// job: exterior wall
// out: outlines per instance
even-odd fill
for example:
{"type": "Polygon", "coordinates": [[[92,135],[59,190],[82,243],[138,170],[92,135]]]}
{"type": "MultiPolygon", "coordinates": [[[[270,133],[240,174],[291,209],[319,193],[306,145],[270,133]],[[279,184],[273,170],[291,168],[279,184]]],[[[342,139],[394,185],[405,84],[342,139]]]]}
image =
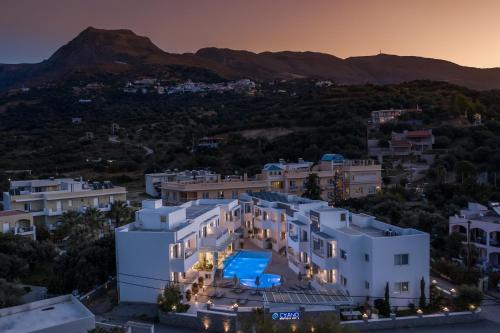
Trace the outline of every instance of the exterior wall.
{"type": "Polygon", "coordinates": [[[473,245],[478,248],[481,260],[487,265],[496,266],[500,266],[500,224],[496,223],[491,223],[470,217],[463,218],[458,216],[451,216],[449,219],[449,234],[461,230],[467,238],[467,227],[468,221],[471,221],[470,227],[471,233],[470,240],[473,245]],[[484,238],[477,237],[473,236],[476,230],[484,233],[484,238]]]}
{"type": "Polygon", "coordinates": [[[156,303],[158,295],[167,284],[166,280],[170,280],[170,243],[174,243],[173,233],[161,232],[142,231],[122,232],[127,226],[125,226],[116,230],[115,234],[116,240],[117,268],[117,284],[119,292],[119,300],[122,302],[137,302],[156,303]]]}
{"type": "Polygon", "coordinates": [[[162,199],[171,204],[181,204],[190,201],[201,199],[237,199],[242,194],[250,192],[258,192],[268,190],[267,183],[262,181],[236,181],[232,182],[220,181],[221,182],[207,183],[193,183],[195,184],[172,182],[164,182],[162,185],[162,199]]]}
{"type": "Polygon", "coordinates": [[[33,218],[32,214],[28,213],[20,214],[0,216],[0,232],[9,232],[13,233],[17,235],[30,237],[35,240],[36,238],[36,228],[34,225],[33,218]]]}
{"type": "Polygon", "coordinates": [[[390,296],[395,298],[391,299],[391,305],[406,307],[410,303],[417,305],[420,295],[420,281],[424,277],[426,288],[425,293],[428,298],[429,294],[430,279],[429,281],[430,260],[429,235],[424,233],[417,235],[373,238],[371,255],[372,267],[372,287],[370,296],[373,298],[379,298],[384,295],[386,282],[389,282],[389,286],[390,296]],[[394,255],[409,253],[409,265],[394,265],[394,255]],[[406,293],[396,293],[394,289],[394,282],[409,282],[409,291],[406,293]]]}

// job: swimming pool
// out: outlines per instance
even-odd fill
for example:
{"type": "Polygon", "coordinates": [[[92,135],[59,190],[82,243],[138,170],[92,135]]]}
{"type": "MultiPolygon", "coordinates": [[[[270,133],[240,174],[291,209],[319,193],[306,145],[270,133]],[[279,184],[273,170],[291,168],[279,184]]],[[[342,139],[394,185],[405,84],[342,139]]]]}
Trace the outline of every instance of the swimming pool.
{"type": "Polygon", "coordinates": [[[239,278],[240,283],[246,286],[256,288],[254,287],[265,288],[280,285],[280,276],[275,274],[265,274],[263,273],[270,261],[272,256],[271,252],[261,251],[252,251],[244,250],[238,252],[224,261],[224,268],[223,277],[230,279],[235,277],[239,278]],[[259,286],[255,284],[257,275],[259,278],[259,286]]]}

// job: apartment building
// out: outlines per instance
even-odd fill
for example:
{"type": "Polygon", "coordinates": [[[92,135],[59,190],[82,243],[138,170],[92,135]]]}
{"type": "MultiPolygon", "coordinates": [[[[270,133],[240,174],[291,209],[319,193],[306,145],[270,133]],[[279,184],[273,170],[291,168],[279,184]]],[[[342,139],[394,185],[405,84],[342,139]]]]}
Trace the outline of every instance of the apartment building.
{"type": "Polygon", "coordinates": [[[26,212],[18,210],[8,210],[6,211],[0,211],[0,220],[1,232],[6,233],[12,233],[12,234],[30,238],[36,241],[36,228],[33,222],[33,217],[31,213],[26,212]]]}
{"type": "Polygon", "coordinates": [[[204,284],[208,284],[214,277],[215,269],[222,265],[223,259],[239,247],[239,240],[241,233],[240,207],[238,200],[224,199],[202,199],[185,203],[180,206],[162,206],[162,200],[147,200],[142,202],[142,209],[137,210],[134,223],[115,229],[118,289],[120,302],[137,302],[156,303],[158,294],[170,283],[178,283],[182,290],[188,289],[201,276],[205,279],[204,284]]]}
{"type": "Polygon", "coordinates": [[[376,193],[381,187],[381,165],[372,160],[349,160],[338,154],[325,154],[317,165],[311,162],[300,159],[296,162],[287,162],[281,159],[276,163],[269,163],[264,166],[261,172],[252,178],[248,178],[245,173],[243,176],[235,175],[223,177],[219,174],[205,170],[197,171],[184,171],[173,174],[168,172],[160,174],[146,174],[146,185],[147,193],[152,195],[156,193],[151,190],[159,187],[161,181],[161,196],[167,204],[179,204],[193,200],[201,199],[228,198],[236,199],[242,194],[246,193],[264,191],[272,191],[300,195],[305,191],[305,185],[308,177],[312,172],[319,176],[319,184],[322,190],[322,199],[326,201],[335,201],[350,198],[356,198],[376,193]]]}
{"type": "Polygon", "coordinates": [[[500,269],[500,205],[497,203],[490,203],[490,208],[478,203],[469,202],[467,208],[461,210],[458,214],[449,217],[449,230],[450,234],[455,232],[460,233],[478,249],[480,257],[480,261],[486,268],[491,267],[496,269],[500,269]]]}
{"type": "Polygon", "coordinates": [[[404,160],[411,155],[420,155],[425,152],[432,149],[435,140],[431,129],[424,129],[422,130],[410,131],[406,130],[400,133],[392,131],[391,138],[388,142],[388,147],[380,147],[380,141],[376,139],[368,139],[368,150],[371,157],[377,158],[382,161],[385,156],[404,160]]]}
{"type": "Polygon", "coordinates": [[[388,122],[395,120],[401,116],[405,114],[412,113],[419,113],[422,111],[418,106],[414,109],[391,109],[372,111],[371,113],[371,117],[369,121],[369,126],[373,128],[377,128],[381,125],[388,122]]]}
{"type": "Polygon", "coordinates": [[[9,191],[3,193],[4,210],[17,210],[29,212],[33,215],[35,222],[42,222],[50,227],[65,212],[71,210],[83,211],[87,208],[96,208],[104,212],[109,210],[112,203],[116,201],[126,201],[126,196],[127,190],[123,187],[115,186],[109,182],[105,182],[101,183],[97,182],[91,183],[81,180],[76,180],[68,178],[62,179],[51,179],[29,180],[11,181],[9,191]]]}
{"type": "Polygon", "coordinates": [[[295,196],[276,193],[255,193],[242,197],[241,205],[243,210],[242,219],[246,232],[255,244],[260,245],[255,239],[258,235],[267,241],[260,247],[269,248],[266,244],[273,244],[272,250],[281,249],[277,244],[285,245],[289,268],[294,271],[310,277],[312,286],[317,290],[340,289],[345,290],[358,304],[384,297],[385,286],[388,282],[390,294],[395,297],[390,303],[394,306],[406,307],[410,303],[417,304],[420,293],[420,281],[423,277],[427,287],[425,292],[428,297],[429,275],[429,235],[414,229],[396,227],[377,220],[372,216],[352,213],[345,209],[331,207],[325,202],[306,199],[295,196]],[[280,234],[274,232],[272,221],[261,228],[258,221],[266,221],[259,212],[271,206],[280,217],[280,234]],[[285,240],[281,239],[283,230],[285,230],[285,240]],[[250,227],[252,232],[248,233],[250,227]]]}
{"type": "Polygon", "coordinates": [[[270,190],[291,194],[302,195],[305,190],[305,186],[307,179],[311,173],[315,173],[319,179],[319,184],[322,190],[321,196],[324,201],[334,201],[352,198],[359,198],[370,194],[374,194],[381,189],[381,165],[372,160],[353,160],[345,159],[341,154],[328,154],[323,155],[318,164],[314,166],[312,162],[308,162],[300,159],[295,163],[286,163],[283,159],[276,163],[270,163],[265,165],[262,171],[260,178],[268,180],[270,190]]]}
{"type": "Polygon", "coordinates": [[[244,176],[234,175],[223,177],[219,174],[204,170],[199,171],[186,171],[178,173],[174,178],[163,180],[161,184],[161,198],[168,204],[176,205],[195,200],[202,199],[237,199],[239,195],[247,192],[264,191],[268,189],[268,184],[266,180],[255,178],[249,179],[245,173],[244,176]]]}

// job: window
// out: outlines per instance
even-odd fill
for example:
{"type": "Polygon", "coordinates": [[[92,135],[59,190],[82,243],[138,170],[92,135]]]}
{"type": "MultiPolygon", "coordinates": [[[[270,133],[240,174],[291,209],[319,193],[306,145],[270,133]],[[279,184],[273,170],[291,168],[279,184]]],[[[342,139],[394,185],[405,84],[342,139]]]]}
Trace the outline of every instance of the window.
{"type": "Polygon", "coordinates": [[[327,283],[335,283],[335,271],[333,270],[327,270],[326,273],[326,277],[327,283]]]}
{"type": "Polygon", "coordinates": [[[343,286],[347,286],[347,278],[341,275],[341,283],[343,286]]]}
{"type": "Polygon", "coordinates": [[[345,260],[347,260],[347,252],[345,250],[341,249],[340,252],[340,257],[345,260]]]}
{"type": "Polygon", "coordinates": [[[408,265],[409,263],[409,254],[398,254],[394,255],[394,265],[408,265]]]}
{"type": "Polygon", "coordinates": [[[405,293],[409,292],[409,282],[398,282],[394,283],[394,293],[405,293]]]}
{"type": "Polygon", "coordinates": [[[342,221],[346,221],[346,213],[342,213],[341,215],[340,213],[340,220],[342,221]]]}
{"type": "Polygon", "coordinates": [[[161,215],[160,218],[160,222],[162,223],[166,223],[167,221],[167,216],[163,215],[161,215]]]}
{"type": "Polygon", "coordinates": [[[365,289],[369,289],[370,287],[370,283],[369,282],[365,280],[364,285],[365,285],[365,289]]]}
{"type": "Polygon", "coordinates": [[[281,240],[285,240],[286,238],[286,232],[281,232],[281,240]]]}
{"type": "Polygon", "coordinates": [[[232,198],[234,199],[238,198],[238,192],[236,191],[232,191],[232,198]]]}
{"type": "Polygon", "coordinates": [[[330,258],[334,256],[334,246],[332,242],[328,242],[327,245],[327,258],[330,258]]]}
{"type": "Polygon", "coordinates": [[[209,199],[209,192],[203,192],[202,197],[204,199],[209,199]]]}
{"type": "Polygon", "coordinates": [[[365,254],[364,257],[366,262],[369,262],[370,260],[369,254],[365,254]]]}

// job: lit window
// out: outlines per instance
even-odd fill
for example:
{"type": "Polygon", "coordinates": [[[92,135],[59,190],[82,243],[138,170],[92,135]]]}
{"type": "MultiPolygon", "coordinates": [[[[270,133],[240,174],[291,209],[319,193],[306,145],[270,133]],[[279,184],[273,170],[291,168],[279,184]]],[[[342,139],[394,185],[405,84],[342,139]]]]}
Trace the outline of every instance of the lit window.
{"type": "Polygon", "coordinates": [[[394,283],[394,293],[405,293],[409,292],[409,282],[398,282],[394,283]]]}

